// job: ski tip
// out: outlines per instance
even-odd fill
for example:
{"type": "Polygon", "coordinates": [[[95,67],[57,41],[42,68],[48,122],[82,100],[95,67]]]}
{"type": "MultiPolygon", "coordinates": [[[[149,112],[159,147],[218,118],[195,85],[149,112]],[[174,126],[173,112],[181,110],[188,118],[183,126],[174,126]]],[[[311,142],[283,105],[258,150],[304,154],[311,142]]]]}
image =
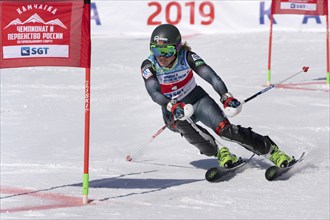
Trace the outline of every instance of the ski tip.
{"type": "Polygon", "coordinates": [[[298,162],[300,162],[304,159],[305,155],[305,152],[303,152],[298,159],[297,159],[293,157],[294,159],[294,163],[291,165],[293,165],[298,162]]]}
{"type": "Polygon", "coordinates": [[[299,160],[303,160],[305,156],[305,152],[303,152],[300,157],[299,160]]]}

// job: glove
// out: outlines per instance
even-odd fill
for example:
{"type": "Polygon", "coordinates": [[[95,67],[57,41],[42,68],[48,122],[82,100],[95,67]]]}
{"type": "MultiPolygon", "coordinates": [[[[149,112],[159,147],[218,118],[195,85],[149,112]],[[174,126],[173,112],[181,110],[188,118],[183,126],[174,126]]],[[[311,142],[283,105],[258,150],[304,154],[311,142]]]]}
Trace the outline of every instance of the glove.
{"type": "Polygon", "coordinates": [[[169,102],[166,107],[168,111],[169,111],[173,114],[174,118],[174,120],[179,120],[183,121],[192,116],[194,112],[193,106],[190,104],[186,104],[182,102],[177,102],[174,100],[173,100],[169,102]]]}
{"type": "Polygon", "coordinates": [[[224,107],[224,111],[226,116],[229,117],[233,117],[240,113],[242,109],[242,103],[235,98],[229,93],[227,93],[222,96],[220,101],[223,103],[224,107]]]}

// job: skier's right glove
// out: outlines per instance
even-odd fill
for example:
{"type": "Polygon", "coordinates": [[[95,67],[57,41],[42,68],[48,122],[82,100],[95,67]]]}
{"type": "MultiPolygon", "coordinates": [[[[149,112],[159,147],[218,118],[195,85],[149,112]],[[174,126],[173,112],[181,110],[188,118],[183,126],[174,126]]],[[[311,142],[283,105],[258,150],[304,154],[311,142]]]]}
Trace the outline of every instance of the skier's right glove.
{"type": "Polygon", "coordinates": [[[193,108],[194,107],[190,104],[186,104],[182,102],[178,102],[175,100],[171,100],[167,105],[166,107],[168,111],[169,111],[173,114],[174,120],[181,120],[183,121],[192,116],[194,111],[193,108]]]}
{"type": "Polygon", "coordinates": [[[223,103],[224,107],[224,111],[227,117],[233,117],[240,113],[242,109],[242,103],[232,96],[231,93],[227,93],[222,96],[220,101],[223,103]]]}

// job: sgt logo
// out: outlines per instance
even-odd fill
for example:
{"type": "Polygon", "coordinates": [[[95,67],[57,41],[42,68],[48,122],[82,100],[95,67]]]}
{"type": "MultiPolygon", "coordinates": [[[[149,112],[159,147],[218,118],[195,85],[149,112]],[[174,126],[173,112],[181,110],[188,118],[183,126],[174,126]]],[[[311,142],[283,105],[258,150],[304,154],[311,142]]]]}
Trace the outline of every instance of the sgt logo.
{"type": "Polygon", "coordinates": [[[304,4],[298,4],[292,3],[290,6],[291,9],[305,9],[306,7],[306,5],[304,4]]]}
{"type": "Polygon", "coordinates": [[[49,48],[47,47],[38,47],[40,48],[34,47],[21,47],[21,56],[26,56],[39,55],[43,55],[43,54],[47,55],[48,53],[49,48]]]}

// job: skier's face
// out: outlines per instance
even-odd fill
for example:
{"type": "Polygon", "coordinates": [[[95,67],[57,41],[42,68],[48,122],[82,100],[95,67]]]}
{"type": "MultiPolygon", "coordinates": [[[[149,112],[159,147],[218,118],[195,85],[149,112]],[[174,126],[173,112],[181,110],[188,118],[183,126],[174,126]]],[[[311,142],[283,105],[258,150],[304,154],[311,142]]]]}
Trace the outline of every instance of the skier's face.
{"type": "Polygon", "coordinates": [[[176,58],[175,54],[174,56],[169,57],[167,58],[162,56],[158,57],[156,57],[157,62],[163,67],[165,67],[170,68],[173,63],[173,62],[176,58]]]}

